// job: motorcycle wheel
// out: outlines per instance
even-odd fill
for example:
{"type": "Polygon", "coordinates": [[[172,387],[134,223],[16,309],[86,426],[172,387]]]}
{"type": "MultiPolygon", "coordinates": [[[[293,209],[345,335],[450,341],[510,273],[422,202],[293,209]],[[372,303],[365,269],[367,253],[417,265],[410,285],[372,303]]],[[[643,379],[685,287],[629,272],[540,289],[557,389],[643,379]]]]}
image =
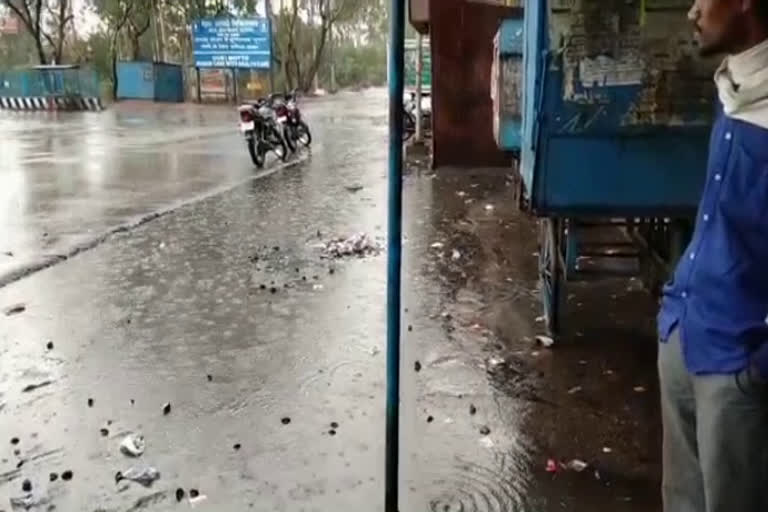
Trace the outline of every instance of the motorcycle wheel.
{"type": "Polygon", "coordinates": [[[264,167],[265,161],[265,153],[261,144],[257,144],[256,138],[250,138],[247,143],[249,153],[254,164],[260,169],[264,167]]]}
{"type": "Polygon", "coordinates": [[[296,129],[297,141],[306,147],[310,146],[312,142],[312,137],[309,126],[303,121],[300,121],[296,129]]]}
{"type": "Polygon", "coordinates": [[[287,147],[285,141],[282,136],[276,128],[272,126],[269,137],[272,146],[272,150],[284,163],[288,157],[288,152],[287,147]]]}
{"type": "Polygon", "coordinates": [[[293,130],[288,126],[286,125],[283,130],[283,138],[289,151],[292,153],[296,153],[297,147],[296,141],[294,138],[293,130]]]}
{"type": "Polygon", "coordinates": [[[408,112],[404,112],[404,123],[403,140],[408,141],[415,133],[416,125],[414,116],[408,112]]]}

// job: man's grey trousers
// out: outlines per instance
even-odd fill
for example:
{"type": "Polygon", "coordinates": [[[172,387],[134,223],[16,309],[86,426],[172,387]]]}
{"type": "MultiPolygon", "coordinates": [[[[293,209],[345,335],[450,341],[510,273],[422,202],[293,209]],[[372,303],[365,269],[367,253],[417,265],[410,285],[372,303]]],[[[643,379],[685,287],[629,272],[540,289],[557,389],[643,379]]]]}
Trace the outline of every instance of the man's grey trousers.
{"type": "Polygon", "coordinates": [[[663,427],[663,479],[662,492],[665,512],[768,512],[768,386],[754,377],[754,372],[745,371],[738,375],[693,375],[688,372],[683,361],[679,332],[677,329],[667,342],[659,345],[659,365],[663,427]]]}

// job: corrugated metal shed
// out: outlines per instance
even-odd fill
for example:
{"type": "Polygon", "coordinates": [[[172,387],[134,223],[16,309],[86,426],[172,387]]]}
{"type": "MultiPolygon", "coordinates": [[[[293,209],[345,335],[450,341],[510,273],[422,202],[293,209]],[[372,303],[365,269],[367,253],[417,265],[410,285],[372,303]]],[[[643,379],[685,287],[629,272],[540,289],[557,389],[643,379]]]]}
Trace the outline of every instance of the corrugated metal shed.
{"type": "Polygon", "coordinates": [[[139,61],[127,61],[118,63],[117,71],[118,81],[117,99],[139,99],[168,102],[184,102],[183,72],[180,66],[166,63],[139,61]]]}

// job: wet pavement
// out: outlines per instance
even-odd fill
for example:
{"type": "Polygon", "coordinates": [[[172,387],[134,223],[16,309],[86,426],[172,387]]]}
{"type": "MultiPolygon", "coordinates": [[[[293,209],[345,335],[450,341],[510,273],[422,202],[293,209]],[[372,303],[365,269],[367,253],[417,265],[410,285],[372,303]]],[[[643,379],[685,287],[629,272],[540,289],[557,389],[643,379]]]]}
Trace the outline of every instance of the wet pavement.
{"type": "MultiPolygon", "coordinates": [[[[330,239],[362,232],[383,242],[386,216],[386,96],[379,90],[315,101],[305,109],[318,139],[310,155],[276,172],[255,173],[237,133],[230,133],[227,109],[114,110],[103,119],[73,116],[50,123],[27,118],[0,150],[13,164],[2,169],[17,191],[8,195],[24,207],[6,207],[0,221],[9,236],[1,241],[26,265],[52,252],[67,251],[100,233],[114,233],[88,250],[0,288],[0,309],[22,304],[11,316],[0,316],[0,510],[10,510],[10,498],[20,497],[27,478],[40,510],[83,511],[171,510],[192,505],[201,510],[321,511],[336,510],[383,511],[386,255],[328,259],[321,246],[330,239]],[[138,465],[154,466],[161,475],[151,488],[115,479],[116,473],[138,465]],[[78,134],[43,156],[30,123],[39,122],[53,141],[72,131],[78,134]],[[146,438],[145,453],[134,460],[119,451],[124,436],[138,432],[146,438]],[[158,141],[114,142],[134,136],[123,117],[151,126],[158,141]],[[164,140],[186,118],[192,138],[164,140]],[[170,212],[127,230],[115,229],[160,210],[170,212]],[[98,154],[73,141],[101,136],[98,154]],[[112,135],[100,135],[99,123],[110,125],[112,135]],[[49,480],[71,469],[71,480],[49,480]],[[207,497],[188,502],[192,489],[207,497]]],[[[657,415],[653,383],[653,345],[646,334],[653,305],[640,312],[635,304],[648,296],[615,282],[614,318],[606,319],[604,296],[593,313],[576,314],[572,332],[582,335],[554,351],[537,347],[532,339],[538,334],[533,223],[512,209],[505,171],[442,171],[438,176],[413,161],[405,181],[405,238],[402,489],[402,511],[461,512],[587,510],[623,511],[658,510],[657,415]],[[547,459],[583,459],[595,466],[587,471],[544,472],[547,459]]],[[[596,290],[575,288],[573,300],[588,305],[596,290]]],[[[3,126],[19,126],[16,118],[2,117],[3,126]]]]}

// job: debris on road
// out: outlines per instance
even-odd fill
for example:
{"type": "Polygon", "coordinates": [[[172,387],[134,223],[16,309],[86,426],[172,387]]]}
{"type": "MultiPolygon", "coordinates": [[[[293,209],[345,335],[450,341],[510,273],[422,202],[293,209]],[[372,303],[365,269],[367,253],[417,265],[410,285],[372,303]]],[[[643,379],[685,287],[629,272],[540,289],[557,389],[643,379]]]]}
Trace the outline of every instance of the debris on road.
{"type": "Polygon", "coordinates": [[[538,335],[537,337],[536,335],[536,341],[544,347],[547,348],[551,348],[555,343],[554,339],[551,337],[542,335],[538,335]]]}
{"type": "Polygon", "coordinates": [[[57,473],[53,472],[49,474],[49,480],[50,482],[54,482],[58,480],[59,476],[57,473]]]}
{"type": "Polygon", "coordinates": [[[91,398],[90,397],[87,401],[88,408],[89,407],[93,407],[94,405],[94,400],[91,398]]]}
{"type": "Polygon", "coordinates": [[[637,393],[642,393],[646,392],[646,388],[643,386],[636,386],[632,389],[637,393]]]}
{"type": "Polygon", "coordinates": [[[581,472],[588,468],[589,464],[581,460],[577,459],[573,459],[565,465],[567,469],[577,472],[581,472]]]}
{"type": "Polygon", "coordinates": [[[570,395],[573,395],[578,393],[582,391],[583,390],[582,386],[576,386],[572,388],[568,391],[569,396],[570,395]]]}
{"type": "Polygon", "coordinates": [[[434,249],[440,249],[444,248],[444,244],[441,242],[436,242],[430,245],[430,247],[434,249]]]}
{"type": "Polygon", "coordinates": [[[417,373],[421,371],[422,367],[422,365],[419,361],[415,361],[414,365],[414,369],[417,373]]]}
{"type": "Polygon", "coordinates": [[[108,437],[109,435],[109,430],[106,428],[101,428],[100,431],[101,436],[104,437],[108,437]]]}
{"type": "Polygon", "coordinates": [[[144,436],[139,434],[131,434],[124,438],[120,445],[120,451],[125,455],[131,457],[140,457],[145,451],[146,444],[144,436]]]}
{"type": "Polygon", "coordinates": [[[207,496],[202,494],[196,489],[190,489],[190,497],[189,502],[192,507],[194,507],[207,499],[207,496]]]}
{"type": "Polygon", "coordinates": [[[470,404],[469,409],[469,414],[473,416],[477,413],[477,409],[475,405],[474,404],[470,404]]]}
{"type": "Polygon", "coordinates": [[[492,211],[494,210],[494,206],[491,204],[486,204],[485,206],[485,210],[488,211],[492,211]]]}
{"type": "Polygon", "coordinates": [[[462,256],[460,251],[456,249],[455,248],[452,252],[452,256],[451,257],[453,261],[457,261],[461,259],[462,256]]]}
{"type": "Polygon", "coordinates": [[[46,345],[47,350],[53,350],[54,346],[54,343],[51,341],[49,341],[46,345]]]}
{"type": "Polygon", "coordinates": [[[127,512],[137,512],[141,510],[145,510],[151,506],[161,502],[165,500],[167,496],[166,491],[160,491],[150,495],[139,498],[134,504],[131,508],[127,509],[127,512]]]}
{"type": "Polygon", "coordinates": [[[489,427],[487,426],[482,426],[480,429],[480,434],[484,436],[486,436],[490,435],[491,431],[489,427]]]}
{"type": "Polygon", "coordinates": [[[49,503],[49,499],[44,497],[37,498],[32,494],[26,494],[25,496],[13,498],[10,499],[11,510],[23,510],[27,511],[36,508],[42,508],[49,503]]]}
{"type": "Polygon", "coordinates": [[[11,442],[12,445],[18,445],[20,443],[20,439],[17,437],[13,437],[10,442],[11,442]]]}
{"type": "Polygon", "coordinates": [[[208,382],[212,382],[213,378],[214,377],[210,374],[208,374],[207,377],[208,382]]]}
{"type": "Polygon", "coordinates": [[[73,477],[73,472],[70,470],[65,470],[61,475],[62,480],[67,481],[71,481],[73,477]]]}
{"type": "Polygon", "coordinates": [[[376,356],[380,353],[380,349],[376,346],[375,346],[371,348],[370,353],[372,356],[376,356]]]}
{"type": "Polygon", "coordinates": [[[16,315],[22,313],[26,310],[26,306],[27,305],[19,303],[21,304],[16,304],[8,307],[4,309],[4,312],[5,316],[11,316],[16,315]]]}
{"type": "Polygon", "coordinates": [[[281,421],[283,425],[287,425],[291,423],[291,418],[289,417],[283,417],[281,421]]]}
{"type": "Polygon", "coordinates": [[[362,190],[363,190],[364,186],[360,184],[351,184],[353,185],[349,185],[345,186],[345,188],[348,192],[352,193],[356,193],[362,190]]]}
{"type": "Polygon", "coordinates": [[[32,484],[30,480],[29,479],[25,479],[22,484],[22,491],[26,493],[28,493],[32,491],[32,484]]]}
{"type": "Polygon", "coordinates": [[[184,489],[180,488],[178,488],[175,494],[177,502],[181,502],[184,498],[186,493],[185,493],[184,489]]]}
{"type": "Polygon", "coordinates": [[[115,477],[116,483],[126,480],[138,483],[145,487],[151,487],[154,482],[160,478],[160,473],[156,468],[149,466],[143,466],[141,467],[133,467],[123,472],[118,472],[115,477]]]}
{"type": "Polygon", "coordinates": [[[163,414],[166,415],[170,414],[171,410],[171,404],[172,403],[168,402],[163,406],[163,414]]]}
{"type": "Polygon", "coordinates": [[[233,445],[233,450],[235,451],[239,451],[241,448],[241,444],[239,443],[237,443],[233,445]]]}
{"type": "Polygon", "coordinates": [[[22,389],[22,393],[28,393],[50,385],[53,384],[53,380],[47,380],[40,383],[35,384],[31,384],[27,386],[22,389]]]}
{"type": "Polygon", "coordinates": [[[434,421],[434,417],[430,415],[431,416],[428,416],[426,421],[428,422],[426,423],[432,423],[434,421]]]}
{"type": "Polygon", "coordinates": [[[545,469],[547,473],[557,473],[559,468],[557,462],[553,459],[549,458],[547,461],[545,469]]]}
{"type": "Polygon", "coordinates": [[[612,449],[609,447],[603,447],[602,449],[603,453],[608,454],[612,453],[612,449]]]}
{"type": "Polygon", "coordinates": [[[354,256],[361,257],[379,255],[383,249],[381,244],[369,235],[364,233],[359,233],[345,238],[340,238],[334,239],[324,244],[323,249],[325,257],[332,258],[340,258],[354,256]]]}
{"type": "Polygon", "coordinates": [[[337,432],[335,431],[337,430],[331,429],[330,429],[328,433],[331,436],[335,436],[337,432]]]}

